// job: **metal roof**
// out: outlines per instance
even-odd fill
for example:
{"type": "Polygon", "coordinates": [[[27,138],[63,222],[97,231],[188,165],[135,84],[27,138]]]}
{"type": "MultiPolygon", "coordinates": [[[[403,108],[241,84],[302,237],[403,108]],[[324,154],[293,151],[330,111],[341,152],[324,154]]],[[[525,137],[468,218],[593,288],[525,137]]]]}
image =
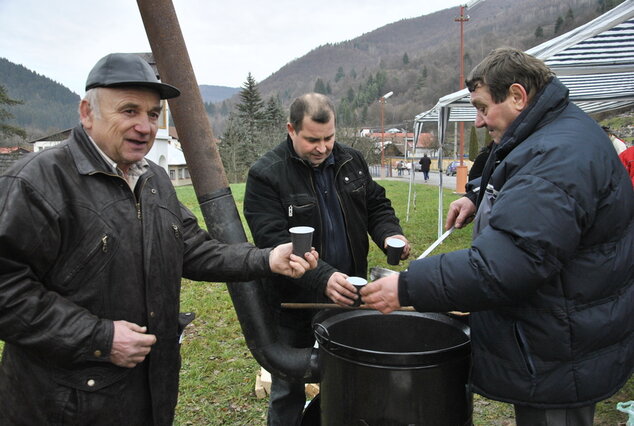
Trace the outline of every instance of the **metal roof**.
{"type": "MultiPolygon", "coordinates": [[[[528,50],[526,52],[541,59],[554,71],[557,76],[570,90],[570,99],[587,113],[597,113],[634,105],[634,0],[626,0],[618,6],[586,24],[528,50]]],[[[468,89],[464,89],[440,98],[437,104],[430,110],[417,115],[415,119],[417,130],[421,131],[422,122],[438,122],[440,108],[449,108],[449,121],[475,121],[475,109],[470,105],[468,89]]]]}

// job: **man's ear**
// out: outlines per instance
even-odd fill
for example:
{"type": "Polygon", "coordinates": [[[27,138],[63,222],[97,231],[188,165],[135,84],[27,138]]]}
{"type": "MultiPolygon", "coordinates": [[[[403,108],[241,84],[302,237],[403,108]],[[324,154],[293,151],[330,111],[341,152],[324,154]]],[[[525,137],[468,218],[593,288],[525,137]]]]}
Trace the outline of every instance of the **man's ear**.
{"type": "Polygon", "coordinates": [[[82,99],[79,106],[80,120],[81,123],[85,129],[89,129],[92,127],[93,119],[93,114],[92,109],[90,105],[86,99],[82,99]]]}
{"type": "Polygon", "coordinates": [[[523,111],[527,106],[529,102],[528,94],[523,86],[517,83],[513,83],[509,88],[509,96],[513,107],[518,111],[523,111]]]}

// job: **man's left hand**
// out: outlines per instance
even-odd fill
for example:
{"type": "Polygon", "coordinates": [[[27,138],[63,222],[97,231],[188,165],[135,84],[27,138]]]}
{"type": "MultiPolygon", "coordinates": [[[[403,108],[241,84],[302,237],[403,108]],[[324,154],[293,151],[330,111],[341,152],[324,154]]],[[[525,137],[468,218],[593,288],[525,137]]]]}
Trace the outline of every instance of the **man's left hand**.
{"type": "Polygon", "coordinates": [[[384,248],[387,249],[387,239],[391,238],[395,238],[401,240],[405,242],[405,246],[403,251],[401,255],[401,259],[404,260],[408,258],[410,253],[410,249],[411,249],[409,242],[405,236],[401,235],[394,235],[385,239],[384,244],[384,248]]]}
{"type": "Polygon", "coordinates": [[[310,252],[306,253],[303,258],[292,254],[292,243],[287,243],[276,246],[270,253],[269,260],[269,264],[272,272],[294,278],[300,278],[307,271],[316,268],[317,266],[319,256],[316,250],[312,247],[310,252]]]}

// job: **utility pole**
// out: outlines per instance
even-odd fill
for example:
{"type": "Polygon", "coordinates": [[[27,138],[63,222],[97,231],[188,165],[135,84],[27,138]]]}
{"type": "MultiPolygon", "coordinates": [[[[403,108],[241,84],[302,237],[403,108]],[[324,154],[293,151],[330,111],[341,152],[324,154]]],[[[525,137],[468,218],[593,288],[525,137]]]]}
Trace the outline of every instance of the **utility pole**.
{"type": "MultiPolygon", "coordinates": [[[[456,182],[456,193],[466,193],[467,168],[464,164],[464,121],[459,121],[459,166],[457,167],[456,182]]],[[[460,23],[460,67],[459,86],[460,90],[464,89],[464,23],[469,21],[469,16],[465,14],[466,5],[460,5],[460,15],[453,20],[460,23]]]]}
{"type": "Polygon", "coordinates": [[[384,127],[384,106],[386,99],[393,95],[392,90],[384,95],[379,99],[380,107],[380,111],[381,133],[381,166],[380,177],[383,178],[385,177],[384,160],[384,134],[385,136],[384,127]]]}

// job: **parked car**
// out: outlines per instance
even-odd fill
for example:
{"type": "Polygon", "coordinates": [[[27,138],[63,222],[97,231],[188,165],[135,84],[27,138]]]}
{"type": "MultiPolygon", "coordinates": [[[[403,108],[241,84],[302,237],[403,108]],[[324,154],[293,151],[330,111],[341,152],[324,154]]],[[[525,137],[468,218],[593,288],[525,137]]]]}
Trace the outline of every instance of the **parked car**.
{"type": "Polygon", "coordinates": [[[455,176],[457,172],[457,167],[459,166],[460,162],[458,161],[453,161],[451,162],[450,162],[446,169],[445,174],[448,176],[455,176]]]}

